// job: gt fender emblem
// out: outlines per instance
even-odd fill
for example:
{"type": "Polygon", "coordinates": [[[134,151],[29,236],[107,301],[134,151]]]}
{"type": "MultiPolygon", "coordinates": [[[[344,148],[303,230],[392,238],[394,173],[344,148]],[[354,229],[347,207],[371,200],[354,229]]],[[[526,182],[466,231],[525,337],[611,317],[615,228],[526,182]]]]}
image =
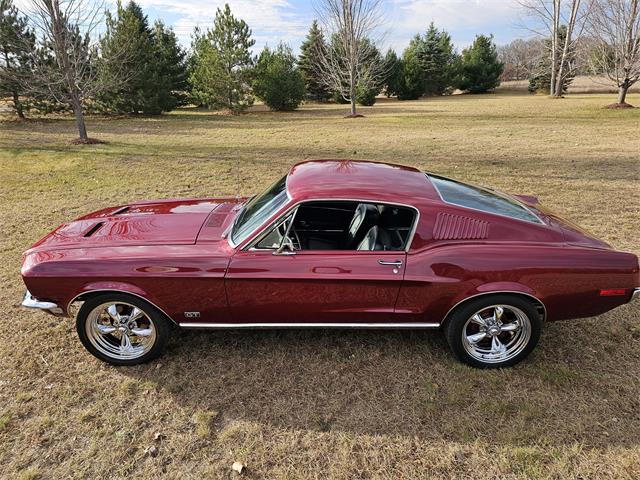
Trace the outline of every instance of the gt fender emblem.
{"type": "Polygon", "coordinates": [[[200,318],[200,312],[196,311],[192,312],[184,312],[184,317],[187,318],[200,318]]]}

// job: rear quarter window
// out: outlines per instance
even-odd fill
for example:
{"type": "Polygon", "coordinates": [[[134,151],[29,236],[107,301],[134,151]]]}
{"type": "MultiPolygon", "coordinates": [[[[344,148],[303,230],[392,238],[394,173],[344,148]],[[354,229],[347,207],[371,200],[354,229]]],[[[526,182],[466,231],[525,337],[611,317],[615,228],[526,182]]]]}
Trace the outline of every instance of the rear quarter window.
{"type": "Polygon", "coordinates": [[[493,191],[479,187],[467,184],[444,177],[428,174],[427,176],[435,187],[443,201],[450,204],[525,221],[541,224],[541,220],[533,213],[521,203],[514,199],[493,191]]]}

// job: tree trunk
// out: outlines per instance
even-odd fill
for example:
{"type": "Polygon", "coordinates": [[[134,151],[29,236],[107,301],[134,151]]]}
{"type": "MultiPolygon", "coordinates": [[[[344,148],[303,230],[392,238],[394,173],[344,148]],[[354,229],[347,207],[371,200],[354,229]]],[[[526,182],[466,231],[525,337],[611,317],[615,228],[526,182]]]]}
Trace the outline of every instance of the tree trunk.
{"type": "Polygon", "coordinates": [[[626,100],[626,97],[629,87],[625,82],[625,84],[619,87],[618,101],[616,102],[619,104],[624,104],[626,100]]]}
{"type": "Polygon", "coordinates": [[[560,6],[558,0],[554,0],[553,5],[552,33],[551,40],[551,61],[550,84],[550,90],[549,92],[550,96],[554,96],[556,79],[557,65],[557,51],[559,35],[559,17],[560,13],[559,10],[560,6]]]}
{"type": "Polygon", "coordinates": [[[73,104],[73,109],[78,130],[79,135],[79,139],[84,142],[88,142],[88,137],[86,129],[85,121],[82,107],[81,103],[78,99],[74,99],[73,104]]]}
{"type": "Polygon", "coordinates": [[[25,119],[24,110],[22,105],[19,99],[19,96],[17,91],[13,91],[12,94],[14,107],[19,118],[23,120],[25,119]]]}
{"type": "Polygon", "coordinates": [[[355,79],[356,78],[355,71],[352,70],[350,77],[350,111],[351,116],[356,116],[356,95],[357,87],[355,79]]]}

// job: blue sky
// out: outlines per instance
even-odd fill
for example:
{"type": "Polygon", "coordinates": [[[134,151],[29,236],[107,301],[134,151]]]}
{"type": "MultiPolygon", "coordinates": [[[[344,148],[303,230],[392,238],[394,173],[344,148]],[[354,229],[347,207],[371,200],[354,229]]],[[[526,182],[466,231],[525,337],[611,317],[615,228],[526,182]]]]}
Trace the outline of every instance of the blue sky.
{"type": "MultiPolygon", "coordinates": [[[[522,28],[522,21],[517,0],[386,0],[385,5],[385,33],[382,48],[392,47],[400,53],[414,34],[425,30],[433,20],[439,28],[445,28],[451,35],[456,46],[461,49],[470,44],[477,33],[494,34],[497,43],[506,43],[514,38],[528,36],[528,32],[522,28]]],[[[315,14],[313,1],[291,0],[227,0],[234,14],[247,22],[252,29],[256,43],[256,50],[267,44],[273,45],[281,41],[287,43],[297,50],[306,33],[315,14]]],[[[224,6],[225,0],[138,0],[151,20],[161,18],[167,25],[171,25],[185,47],[190,43],[190,35],[196,25],[204,28],[211,27],[217,6],[224,6]]]]}

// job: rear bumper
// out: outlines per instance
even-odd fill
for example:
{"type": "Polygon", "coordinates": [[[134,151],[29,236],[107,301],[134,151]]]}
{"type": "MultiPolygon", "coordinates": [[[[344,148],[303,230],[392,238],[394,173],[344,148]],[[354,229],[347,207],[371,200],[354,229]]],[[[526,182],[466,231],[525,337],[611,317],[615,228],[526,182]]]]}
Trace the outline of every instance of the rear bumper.
{"type": "Polygon", "coordinates": [[[26,289],[22,302],[22,306],[28,308],[40,309],[48,312],[54,315],[60,316],[64,314],[63,309],[55,303],[45,301],[41,301],[37,299],[26,289]]]}

